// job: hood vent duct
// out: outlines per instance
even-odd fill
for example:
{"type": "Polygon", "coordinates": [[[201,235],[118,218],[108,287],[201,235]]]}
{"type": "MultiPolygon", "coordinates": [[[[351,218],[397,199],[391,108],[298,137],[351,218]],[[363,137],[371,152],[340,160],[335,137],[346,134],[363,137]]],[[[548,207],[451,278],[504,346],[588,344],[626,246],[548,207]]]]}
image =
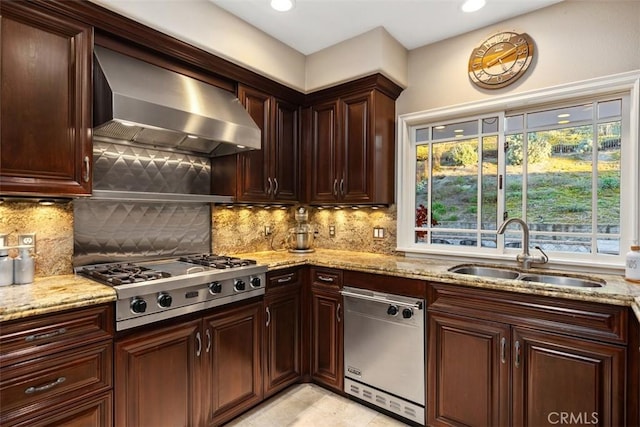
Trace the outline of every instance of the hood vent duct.
{"type": "Polygon", "coordinates": [[[99,46],[94,46],[94,135],[142,144],[160,149],[178,150],[213,157],[221,156],[252,149],[261,149],[261,132],[237,98],[229,92],[198,80],[150,64],[99,46]]]}

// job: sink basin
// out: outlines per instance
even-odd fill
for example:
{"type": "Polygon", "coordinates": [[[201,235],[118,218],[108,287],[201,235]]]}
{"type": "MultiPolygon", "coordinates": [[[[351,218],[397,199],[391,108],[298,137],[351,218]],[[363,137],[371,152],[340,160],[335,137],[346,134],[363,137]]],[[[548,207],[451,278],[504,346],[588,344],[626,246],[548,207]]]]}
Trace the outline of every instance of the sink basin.
{"type": "Polygon", "coordinates": [[[552,275],[540,274],[524,274],[518,279],[525,281],[547,283],[561,286],[593,288],[604,286],[604,283],[591,279],[552,275]]]}
{"type": "Polygon", "coordinates": [[[493,278],[517,280],[528,282],[535,282],[568,287],[591,288],[603,287],[606,283],[598,279],[583,277],[569,277],[557,274],[529,273],[507,268],[488,266],[464,264],[450,268],[449,272],[488,278],[493,278]]]}
{"type": "Polygon", "coordinates": [[[451,268],[449,271],[461,274],[478,276],[483,277],[497,278],[508,279],[515,279],[519,277],[520,273],[516,271],[512,270],[493,267],[479,266],[472,266],[464,265],[451,268]]]}

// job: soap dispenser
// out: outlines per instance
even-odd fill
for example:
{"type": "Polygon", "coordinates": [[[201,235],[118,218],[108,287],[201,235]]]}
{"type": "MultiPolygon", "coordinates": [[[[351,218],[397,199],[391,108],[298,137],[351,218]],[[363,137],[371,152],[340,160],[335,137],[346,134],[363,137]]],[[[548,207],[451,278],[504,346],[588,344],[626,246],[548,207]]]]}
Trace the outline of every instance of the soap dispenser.
{"type": "Polygon", "coordinates": [[[626,254],[625,273],[625,278],[629,281],[636,282],[640,283],[640,245],[635,244],[631,246],[630,251],[626,254]]]}
{"type": "Polygon", "coordinates": [[[34,261],[30,254],[29,250],[31,249],[31,246],[19,246],[19,255],[14,261],[14,284],[28,284],[34,282],[34,261]]]}
{"type": "Polygon", "coordinates": [[[9,257],[9,249],[6,244],[6,234],[0,234],[0,286],[10,285],[13,284],[14,268],[14,262],[13,258],[9,257]]]}

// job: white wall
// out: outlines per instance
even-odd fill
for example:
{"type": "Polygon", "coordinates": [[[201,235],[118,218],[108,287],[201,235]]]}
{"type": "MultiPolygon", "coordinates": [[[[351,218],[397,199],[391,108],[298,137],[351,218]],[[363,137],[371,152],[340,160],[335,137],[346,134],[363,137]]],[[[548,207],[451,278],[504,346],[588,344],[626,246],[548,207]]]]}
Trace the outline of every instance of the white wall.
{"type": "Polygon", "coordinates": [[[402,114],[479,100],[498,95],[516,93],[628,71],[640,69],[640,1],[635,0],[587,1],[569,0],[514,18],[492,26],[410,51],[408,57],[408,86],[397,101],[397,113],[402,114]],[[493,32],[511,30],[528,33],[534,40],[538,55],[527,74],[510,86],[496,90],[482,90],[472,85],[467,74],[469,56],[473,48],[493,32]]]}
{"type": "Polygon", "coordinates": [[[206,0],[182,0],[178,1],[162,0],[90,0],[121,15],[122,15],[214,54],[300,91],[305,91],[305,56],[295,50],[206,0]]]}
{"type": "Polygon", "coordinates": [[[407,50],[381,26],[367,32],[309,55],[306,58],[306,88],[309,92],[368,75],[379,72],[403,87],[407,87],[407,50]]]}
{"type": "Polygon", "coordinates": [[[166,34],[170,35],[302,92],[308,92],[374,73],[380,72],[404,88],[407,84],[407,50],[381,27],[308,56],[304,55],[206,0],[90,0],[95,3],[166,34]]]}

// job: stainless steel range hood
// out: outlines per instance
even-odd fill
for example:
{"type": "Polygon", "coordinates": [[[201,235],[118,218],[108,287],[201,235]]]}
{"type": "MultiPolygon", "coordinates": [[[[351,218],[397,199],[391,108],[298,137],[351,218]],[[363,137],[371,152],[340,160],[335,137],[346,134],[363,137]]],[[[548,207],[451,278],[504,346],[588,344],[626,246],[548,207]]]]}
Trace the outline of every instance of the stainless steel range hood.
{"type": "Polygon", "coordinates": [[[153,146],[158,149],[174,149],[214,157],[252,149],[261,149],[261,131],[235,96],[226,91],[192,78],[150,64],[99,46],[94,46],[94,135],[153,146]]]}

